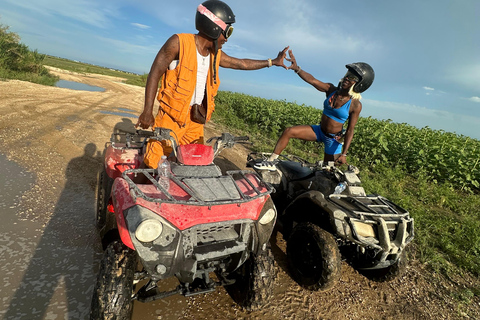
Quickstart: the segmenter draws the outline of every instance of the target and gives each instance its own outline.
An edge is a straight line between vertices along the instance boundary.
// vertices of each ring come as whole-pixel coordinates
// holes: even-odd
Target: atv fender
[[[112,190],[115,195],[113,198],[114,202],[115,214],[117,225],[118,231],[121,239],[124,244],[131,249],[135,250],[133,243],[128,230],[123,212],[123,210],[127,208],[132,207],[135,203],[130,195],[128,183],[122,178],[117,178],[114,182]]]
[[[344,223],[346,214],[328,201],[322,193],[316,190],[310,190],[300,195],[289,204],[282,213],[281,218],[283,222],[286,235],[288,235],[292,229],[294,223],[307,222],[311,222],[320,226],[329,232],[333,232],[333,230],[344,230]]]

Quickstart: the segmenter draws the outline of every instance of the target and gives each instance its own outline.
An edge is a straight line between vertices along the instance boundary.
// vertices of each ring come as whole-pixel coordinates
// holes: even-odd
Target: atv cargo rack
[[[397,217],[408,217],[410,212],[394,204],[384,197],[376,195],[362,196],[351,196],[339,194],[330,194],[328,198],[338,206],[347,211],[359,215],[362,219],[366,216],[371,217],[391,217],[393,214]]]
[[[232,204],[232,203],[239,204],[251,201],[258,198],[263,197],[273,192],[273,187],[269,184],[263,181],[254,171],[244,170],[239,170],[227,171],[225,176],[213,176],[209,175],[201,176],[177,176],[173,174],[169,175],[170,181],[170,185],[175,187],[167,191],[155,178],[155,169],[131,169],[123,172],[122,176],[127,181],[134,199],[141,198],[150,202],[205,206]],[[133,180],[139,175],[144,175],[151,183],[149,193],[145,192],[145,185],[138,186]],[[240,181],[245,182],[246,192],[243,191],[235,181]],[[255,185],[252,180],[257,182]]]

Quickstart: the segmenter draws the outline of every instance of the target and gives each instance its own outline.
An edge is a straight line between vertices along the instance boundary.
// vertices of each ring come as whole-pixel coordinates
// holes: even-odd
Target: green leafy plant
[[[58,81],[58,78],[49,74],[48,70],[44,67],[43,62],[45,58],[45,55],[38,53],[36,50],[32,51],[25,45],[20,42],[20,37],[15,33],[9,31],[9,27],[0,25],[0,78],[7,79],[18,79],[42,84],[53,85]]]

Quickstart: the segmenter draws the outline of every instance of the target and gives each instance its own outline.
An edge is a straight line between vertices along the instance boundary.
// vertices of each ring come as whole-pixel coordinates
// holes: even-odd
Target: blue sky
[[[363,110],[361,116],[382,119],[461,134],[480,139],[480,0],[405,0],[401,1],[379,0],[355,0],[335,1],[313,0],[226,0],[236,15],[235,31],[224,48],[225,53],[240,58],[266,59],[275,57],[280,50],[289,44],[300,66],[320,80],[336,84],[346,71],[345,64],[360,61],[367,62],[375,69],[376,77],[372,87],[362,95]],[[195,10],[200,1],[106,0],[0,0],[0,24],[10,26],[10,30],[19,34],[24,44],[43,53],[142,74],[147,73],[158,50],[172,34],[184,32],[196,33],[194,24]],[[291,101],[320,108],[325,96],[305,83],[292,71],[279,68],[271,68],[254,71],[220,70],[221,90],[235,91],[266,98]]]

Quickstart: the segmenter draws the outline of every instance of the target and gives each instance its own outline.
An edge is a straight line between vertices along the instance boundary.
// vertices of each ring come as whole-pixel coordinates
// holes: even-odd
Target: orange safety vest
[[[179,124],[180,126],[184,126],[189,115],[190,107],[190,103],[196,87],[197,67],[197,52],[194,34],[177,34],[180,43],[179,58],[179,64],[174,70],[167,70],[162,79],[162,84],[157,97],[160,103],[160,108]],[[213,67],[214,55],[211,53],[210,62],[210,66],[207,77],[206,89],[207,105],[207,121],[210,119],[215,107],[214,99],[217,93],[220,83],[218,76],[218,72],[222,50],[218,50],[217,56],[216,67],[217,80],[214,84],[213,75]]]

